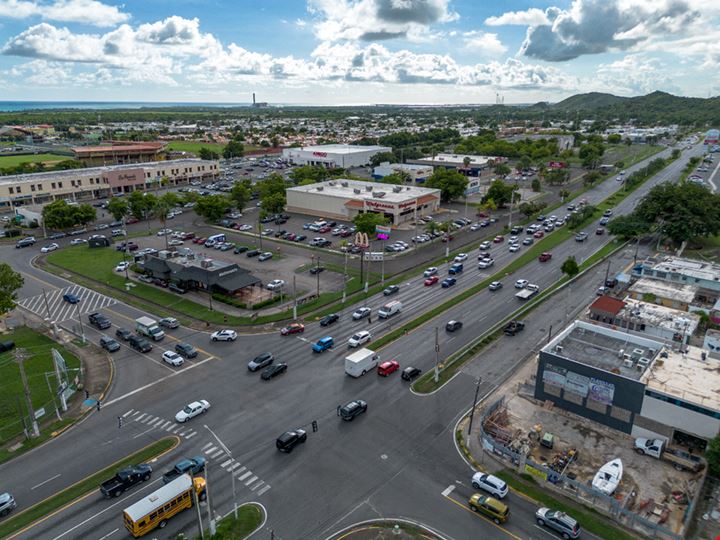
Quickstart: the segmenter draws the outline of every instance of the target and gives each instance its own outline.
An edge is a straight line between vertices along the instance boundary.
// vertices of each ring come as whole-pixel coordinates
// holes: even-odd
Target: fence
[[[527,457],[512,450],[494,440],[485,430],[485,422],[488,417],[504,404],[504,395],[484,409],[481,419],[480,438],[484,451],[491,453],[498,458],[511,464],[518,472],[531,475],[545,487],[563,495],[574,499],[584,505],[589,506],[601,513],[628,527],[641,532],[647,536],[665,540],[680,540],[684,537],[624,507],[628,499],[619,501],[612,497],[607,496],[595,490],[590,486],[576,481],[541,464],[536,463]],[[692,515],[692,510],[688,509],[686,516]],[[691,504],[696,504],[694,499]]]

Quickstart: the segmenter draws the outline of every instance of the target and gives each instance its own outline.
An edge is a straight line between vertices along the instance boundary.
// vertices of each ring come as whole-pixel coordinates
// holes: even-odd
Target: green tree
[[[567,182],[569,178],[569,169],[558,168],[549,170],[545,175],[545,183],[552,185],[558,185],[563,184]]]
[[[198,153],[199,158],[205,160],[216,160],[220,158],[220,154],[206,147],[201,147]]]
[[[358,232],[366,233],[370,236],[375,234],[375,229],[376,225],[383,225],[387,224],[387,218],[382,214],[370,212],[365,212],[357,215],[353,220],[353,222]]]
[[[18,272],[14,271],[9,264],[4,262],[0,264],[0,315],[3,315],[15,308],[15,301],[17,297],[16,291],[22,287],[24,283],[24,277]]]
[[[491,200],[496,204],[498,208],[503,208],[506,204],[510,203],[514,192],[517,190],[517,186],[508,184],[499,179],[491,182],[491,183],[485,195],[482,200],[484,202]]]
[[[280,174],[274,173],[267,178],[256,183],[256,188],[262,198],[279,193],[285,194],[285,191],[288,186],[284,178]]]
[[[329,172],[327,168],[320,166],[305,165],[294,168],[289,175],[289,177],[296,185],[300,185],[300,182],[307,179],[312,179],[311,183],[320,182],[328,178]]]
[[[632,213],[627,215],[619,216],[610,221],[607,227],[609,232],[614,235],[626,239],[636,238],[650,231],[650,224],[638,217],[635,213]]]
[[[113,197],[109,200],[107,208],[108,212],[112,215],[115,220],[121,220],[130,212],[128,201],[124,198],[117,197]]]
[[[69,204],[64,200],[61,199],[48,204],[43,207],[42,213],[44,225],[51,229],[65,230],[76,225],[86,225],[96,219],[96,210],[90,204]]]
[[[388,162],[392,163],[397,161],[393,152],[383,152],[373,156],[370,161],[370,163],[373,167],[377,167],[379,165],[384,162]]]
[[[561,272],[566,275],[571,279],[579,273],[579,267],[577,262],[574,256],[569,256],[563,263],[561,267]]]
[[[681,154],[681,150],[677,149],[673,149],[671,155],[671,159],[675,160],[679,158]]]
[[[251,198],[251,193],[247,186],[243,183],[238,182],[234,184],[230,192],[229,196],[231,200],[239,212],[243,211]]]
[[[707,460],[710,474],[715,477],[720,476],[720,435],[716,435],[710,442],[708,445],[705,456]]]
[[[433,234],[438,231],[438,227],[439,223],[434,220],[431,220],[425,224],[425,231],[430,234]]]
[[[506,176],[511,173],[511,168],[505,163],[499,163],[495,165],[494,169],[494,173],[500,176]]]
[[[225,147],[223,150],[223,156],[225,159],[229,159],[242,156],[244,151],[244,146],[241,141],[235,140],[231,140]]]
[[[136,219],[143,219],[150,215],[154,208],[157,198],[154,194],[148,192],[138,191],[133,191],[128,197],[128,201],[130,212]]]
[[[521,170],[528,169],[532,164],[532,159],[527,154],[521,156],[516,165],[517,170]]]
[[[610,144],[620,144],[622,141],[622,136],[619,134],[609,134],[607,138],[607,143]]]
[[[401,185],[405,183],[405,177],[402,175],[397,173],[393,173],[380,179],[380,182],[388,184]]]
[[[468,183],[468,178],[455,170],[440,168],[435,171],[425,183],[426,187],[441,189],[441,198],[442,202],[448,202],[458,198],[464,194]]]
[[[543,209],[547,207],[547,203],[543,202],[524,202],[519,205],[519,209],[520,213],[524,215],[528,218],[535,214],[539,214]]]
[[[531,183],[531,187],[534,192],[540,192],[541,190],[541,183],[539,179],[540,178],[534,178]]]
[[[225,195],[208,195],[198,199],[194,208],[197,215],[205,219],[206,222],[210,223],[214,223],[221,219],[223,216],[231,206],[230,200]]]
[[[601,175],[599,171],[593,170],[584,174],[583,179],[583,183],[587,186],[592,185],[600,179]]]
[[[271,214],[282,212],[285,208],[286,200],[285,191],[273,193],[263,197],[261,201],[261,207],[266,213]]]

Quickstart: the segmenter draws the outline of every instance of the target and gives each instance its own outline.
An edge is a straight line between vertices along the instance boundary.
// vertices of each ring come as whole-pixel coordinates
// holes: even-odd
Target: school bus
[[[188,508],[192,507],[194,498],[193,488],[197,494],[199,500],[205,500],[206,496],[205,488],[206,484],[205,479],[200,477],[192,478],[189,474],[185,474],[172,481],[125,509],[123,513],[125,526],[135,539],[142,536],[157,528],[164,528],[171,517]]]

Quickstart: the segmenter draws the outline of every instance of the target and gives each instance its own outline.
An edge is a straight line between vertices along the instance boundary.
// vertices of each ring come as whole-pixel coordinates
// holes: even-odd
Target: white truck
[[[392,301],[385,305],[379,309],[378,314],[379,318],[385,319],[390,317],[400,312],[402,308],[402,303],[399,301]]]
[[[515,294],[516,298],[520,299],[520,300],[524,301],[529,299],[538,293],[538,289],[531,289],[525,288]]]
[[[363,348],[349,355],[345,359],[345,373],[353,377],[359,377],[365,374],[369,371],[377,367],[379,360],[379,356],[375,351]]]
[[[136,319],[136,329],[137,333],[148,337],[156,341],[160,341],[165,337],[165,333],[160,327],[157,321],[154,320],[149,317],[144,316]]]
[[[663,439],[656,439],[636,438],[634,444],[636,452],[641,455],[646,455],[669,462],[678,470],[687,470],[695,472],[701,470],[704,466],[704,461],[700,456],[689,453],[681,449],[669,447]]]

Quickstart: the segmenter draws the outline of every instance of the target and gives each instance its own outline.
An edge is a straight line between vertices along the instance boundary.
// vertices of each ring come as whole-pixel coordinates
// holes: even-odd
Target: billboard
[[[590,381],[589,395],[590,399],[597,401],[606,405],[612,405],[614,395],[615,385],[611,383],[595,378],[591,378]]]
[[[561,387],[561,388],[565,386],[566,377],[567,369],[547,363],[543,372],[543,382],[551,385]]]
[[[547,167],[551,169],[561,169],[569,167],[567,166],[569,165],[565,162],[552,161],[548,162]]]

